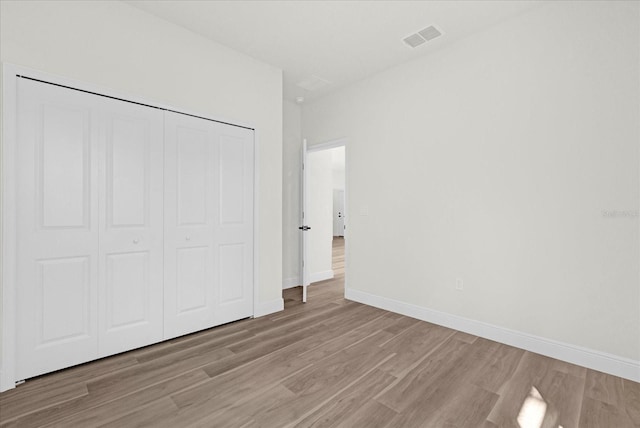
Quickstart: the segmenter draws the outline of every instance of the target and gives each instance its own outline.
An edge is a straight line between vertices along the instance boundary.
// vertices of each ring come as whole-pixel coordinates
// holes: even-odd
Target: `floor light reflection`
[[[521,408],[517,420],[518,423],[521,428],[541,428],[547,409],[547,404],[542,397],[538,390],[533,385]]]

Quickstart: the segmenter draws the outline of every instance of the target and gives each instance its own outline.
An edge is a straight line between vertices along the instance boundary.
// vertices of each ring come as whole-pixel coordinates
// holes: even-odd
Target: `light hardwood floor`
[[[640,426],[640,384],[618,378],[466,334],[343,299],[344,257],[343,240],[335,240],[334,266],[336,278],[309,286],[309,302],[302,305],[300,288],[285,290],[285,311],[257,319],[245,320],[36,378],[11,391],[0,394],[0,426],[118,427],[141,426],[166,427],[285,427],[515,427],[519,426],[615,428]]]

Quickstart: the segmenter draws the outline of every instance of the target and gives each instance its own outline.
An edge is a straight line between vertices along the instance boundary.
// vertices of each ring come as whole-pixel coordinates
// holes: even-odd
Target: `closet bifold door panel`
[[[23,379],[93,359],[98,358],[98,235],[99,231],[98,210],[98,164],[99,124],[93,119],[96,100],[86,94],[18,78],[18,100],[17,261],[17,355],[16,368],[18,379]]]
[[[158,342],[163,338],[163,111],[122,101],[103,98],[99,122],[104,126],[100,148],[100,181],[99,204],[100,208],[99,279],[99,355],[104,356]]]
[[[166,339],[215,326],[214,316],[216,307],[214,286],[217,269],[213,238],[217,213],[216,207],[217,193],[216,176],[214,169],[216,151],[213,144],[215,137],[212,122],[175,113],[165,112],[165,263],[164,278],[165,289],[164,312],[164,330]]]
[[[254,138],[254,130],[217,123],[217,166],[219,185],[218,222],[215,230],[219,270],[218,274],[217,321],[221,324],[248,317],[253,315],[253,234]]]
[[[163,184],[162,111],[18,77],[17,146],[17,190],[16,379],[24,379],[162,340],[162,287],[163,227],[162,210]]]
[[[253,309],[253,130],[233,126],[180,114],[165,112],[165,299],[164,324],[165,338],[170,338],[251,316]]]

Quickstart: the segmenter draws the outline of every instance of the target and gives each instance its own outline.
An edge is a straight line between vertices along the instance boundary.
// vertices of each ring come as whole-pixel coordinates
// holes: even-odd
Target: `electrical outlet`
[[[456,284],[455,286],[456,290],[463,290],[463,280],[460,278],[456,278]]]

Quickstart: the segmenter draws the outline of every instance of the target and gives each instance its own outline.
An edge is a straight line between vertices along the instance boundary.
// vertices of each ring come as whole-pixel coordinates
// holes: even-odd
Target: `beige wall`
[[[1,1],[0,60],[77,80],[94,84],[212,117],[250,124],[256,128],[259,184],[258,190],[259,264],[256,277],[259,288],[259,304],[274,305],[281,296],[282,274],[282,71],[224,47],[118,1]]]
[[[348,202],[350,208],[348,260],[349,287],[377,296],[628,359],[640,361],[639,204],[640,35],[638,2],[554,2],[491,28],[423,58],[401,65],[303,107],[303,133],[311,145],[347,136],[349,141]],[[455,290],[456,277],[464,280],[464,291]],[[627,212],[616,216],[606,215],[615,210]]]

